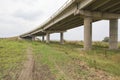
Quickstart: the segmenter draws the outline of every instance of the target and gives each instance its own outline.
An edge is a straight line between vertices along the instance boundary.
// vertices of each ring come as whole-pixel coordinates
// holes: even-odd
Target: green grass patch
[[[68,42],[63,45],[60,44],[56,42],[54,43],[53,41],[51,44],[47,44],[38,42],[34,42],[32,43],[33,45],[35,54],[36,60],[39,63],[45,64],[49,66],[51,70],[52,73],[56,75],[56,80],[60,80],[60,77],[65,79],[61,79],[62,80],[69,80],[69,78],[76,80],[80,77],[84,77],[86,80],[85,75],[89,75],[89,72],[87,71],[83,71],[79,66],[79,62],[77,65],[76,62],[78,61],[82,61],[86,63],[90,68],[94,68],[100,70],[102,70],[106,72],[111,75],[116,76],[120,76],[120,51],[118,50],[108,50],[108,45],[107,43],[103,43],[97,42],[93,43],[93,50],[89,51],[85,51],[80,49],[81,48],[83,48],[82,43],[76,42]],[[76,76],[76,78],[73,77]],[[70,71],[71,73],[68,72]],[[39,56],[41,57],[38,57]]]
[[[25,60],[26,56],[26,46],[27,48],[26,44],[28,44],[24,41],[20,41],[10,40],[2,39],[4,40],[0,40],[0,80],[4,80],[8,79],[11,80],[15,80],[17,76],[15,75],[19,74],[20,68],[21,70],[22,62]]]
[[[109,75],[113,77],[120,77],[120,50],[108,50],[108,43],[98,42],[94,42],[93,45],[93,50],[87,51],[85,51],[81,48],[83,48],[83,42],[67,42],[63,45],[62,45],[57,42],[53,42],[49,44],[44,43],[40,42],[27,41],[9,40],[0,40],[0,80],[4,80],[5,78],[9,78],[9,80],[16,80],[16,76],[14,75],[19,75],[18,73],[23,65],[21,65],[26,59],[26,50],[29,46],[29,45],[31,46],[33,50],[33,54],[35,61],[35,66],[37,65],[38,68],[42,66],[47,66],[52,74],[53,75],[55,76],[55,80],[89,80],[89,78],[91,75],[92,74],[96,75],[95,71],[91,71],[90,69],[92,68],[96,70],[101,70],[105,72]],[[93,78],[93,80],[97,80],[95,77],[94,79],[95,75]],[[120,46],[119,47],[120,49]]]

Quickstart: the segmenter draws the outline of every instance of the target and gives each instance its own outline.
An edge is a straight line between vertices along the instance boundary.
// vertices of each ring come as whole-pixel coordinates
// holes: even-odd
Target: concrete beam
[[[75,10],[76,10],[76,6],[72,6],[74,7],[70,7],[68,11],[67,9],[66,12],[62,12],[61,14],[62,15],[53,20],[51,18],[52,22],[44,26],[43,24],[43,30],[45,30],[50,27],[62,20],[63,20],[67,17],[74,14]]]
[[[108,5],[111,5],[106,7],[106,5],[102,7],[104,8],[101,8],[101,11],[105,11],[119,4],[120,4],[120,1],[114,0],[110,0],[114,2],[112,2]],[[113,3],[114,3],[114,4],[113,5]]]
[[[92,18],[90,17],[85,17],[84,20],[84,49],[87,50],[91,50],[92,46]]]
[[[103,2],[102,0],[100,4],[100,1],[99,4],[95,5],[96,6],[92,5],[93,6],[95,6],[91,9],[94,10],[104,5],[110,1],[112,0],[106,0]]]
[[[56,24],[55,23],[54,27],[51,28],[51,27],[47,29],[52,29],[58,27],[63,27],[63,25],[67,24],[65,23],[70,23],[72,20],[72,22],[78,19],[79,18],[73,15],[67,17],[63,20],[62,20]]]
[[[46,43],[49,43],[50,41],[50,33],[47,33],[46,36]]]
[[[28,32],[28,35],[26,32],[26,34],[19,36],[22,37],[26,37],[31,36]]]
[[[64,33],[62,31],[60,34],[60,43],[63,44],[64,44]]]
[[[79,9],[82,9],[88,6],[90,6],[88,5],[95,1],[97,0],[84,0],[80,2]]]
[[[120,6],[118,6],[115,8],[108,11],[110,12],[115,12],[120,10]]]
[[[66,30],[70,29],[83,25],[83,20],[75,19],[77,20],[72,21],[67,24],[61,26],[63,27],[59,28],[61,27],[57,28],[59,29],[63,28],[62,29]]]
[[[40,32],[43,33],[41,29],[39,30],[37,30],[31,33],[31,35],[33,35],[39,32],[40,34]]]
[[[109,37],[110,35],[109,45],[109,49],[118,49],[118,19],[112,19],[114,20],[110,20],[110,32]]]
[[[57,30],[65,31],[68,30],[70,28],[78,27],[80,24],[83,23],[83,19],[82,18],[80,19],[80,17],[77,18],[75,20],[70,21],[63,24],[63,25],[60,26],[60,25],[55,25],[55,27],[51,27],[51,28],[49,28],[51,31],[52,29],[54,30],[55,28]],[[76,26],[76,24],[78,25]],[[68,28],[68,27],[70,27]],[[82,19],[82,20],[81,19]]]
[[[99,12],[95,11],[83,10],[78,10],[77,9],[76,14],[84,15],[82,16],[87,16],[100,19],[116,19],[120,18],[120,14],[109,13],[105,12]]]
[[[51,30],[47,31],[43,31],[43,32],[51,34],[49,33],[59,33],[66,32],[66,31],[54,30]]]

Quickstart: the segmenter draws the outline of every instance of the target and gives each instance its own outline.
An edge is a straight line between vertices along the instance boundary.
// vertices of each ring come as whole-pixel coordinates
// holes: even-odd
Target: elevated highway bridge
[[[44,23],[36,29],[24,34],[20,35],[21,38],[30,39],[30,38],[34,38],[36,36],[43,36],[43,40],[44,40],[44,36],[46,36],[46,42],[49,43],[50,39],[50,34],[53,33],[60,33],[60,37],[62,45],[64,42],[63,37],[63,33],[68,30],[73,28],[78,27],[83,25],[84,27],[84,49],[86,50],[90,50],[92,47],[92,22],[95,22],[101,20],[109,20],[110,27],[109,34],[110,32],[109,38],[110,36],[109,47],[111,49],[117,49],[118,47],[118,20],[120,17],[120,0],[68,0],[68,2],[67,2],[54,14]]]

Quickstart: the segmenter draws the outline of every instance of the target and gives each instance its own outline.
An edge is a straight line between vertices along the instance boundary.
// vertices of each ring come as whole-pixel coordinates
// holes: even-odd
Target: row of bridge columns
[[[113,19],[109,20],[110,27],[109,30],[109,39],[110,37],[109,42],[109,49],[118,49],[118,19]],[[90,17],[85,17],[84,20],[84,49],[86,50],[90,50],[92,47],[92,23],[93,19]],[[102,32],[101,33],[102,35]]]
[[[60,32],[60,42],[61,44],[64,44],[64,33],[63,32]],[[50,43],[50,33],[46,33],[46,43]],[[44,42],[45,41],[45,36],[42,36],[42,42]],[[34,40],[34,39],[31,39]],[[35,38],[33,37],[33,38]]]
[[[93,19],[90,17],[85,17],[84,20],[84,49],[87,50],[91,50],[92,48],[92,23]],[[109,49],[118,49],[118,19],[111,19],[109,22],[110,26],[109,35],[110,38],[109,43]],[[64,44],[64,36],[62,31],[60,34],[60,43],[63,44]],[[50,33],[48,33],[50,32],[46,33],[46,43],[50,43]],[[42,41],[44,41],[44,36],[42,36]],[[102,32],[101,33],[102,35]]]

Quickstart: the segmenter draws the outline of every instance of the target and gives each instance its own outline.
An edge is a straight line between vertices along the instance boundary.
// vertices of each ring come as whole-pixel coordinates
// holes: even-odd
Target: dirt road
[[[27,51],[27,59],[25,63],[24,62],[24,67],[21,72],[20,75],[17,80],[33,80],[33,76],[31,75],[33,75],[34,65],[34,61],[32,53],[32,48],[28,48]]]
[[[24,62],[24,66],[17,80],[55,80],[55,79],[51,73],[49,67],[46,65],[42,65],[42,64],[38,66],[35,62],[33,55],[32,47],[31,49],[30,46],[27,50],[27,59],[25,63]]]

